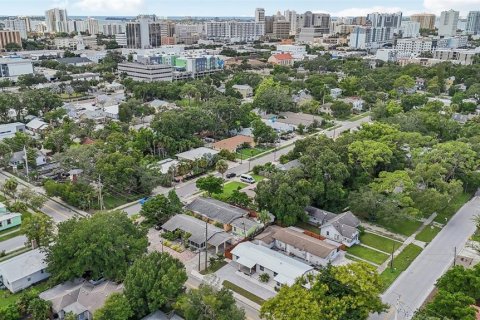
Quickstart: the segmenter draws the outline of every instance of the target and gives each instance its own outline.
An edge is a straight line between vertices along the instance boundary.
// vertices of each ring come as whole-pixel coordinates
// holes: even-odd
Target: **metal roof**
[[[176,155],[177,158],[192,161],[199,159],[200,159],[205,156],[210,157],[219,153],[219,151],[209,148],[204,147],[200,147],[188,151],[177,154]]]
[[[39,249],[35,249],[19,255],[10,259],[0,263],[0,275],[3,277],[4,281],[6,280],[11,283],[13,282],[29,276],[46,268],[48,264],[45,262],[46,254]]]

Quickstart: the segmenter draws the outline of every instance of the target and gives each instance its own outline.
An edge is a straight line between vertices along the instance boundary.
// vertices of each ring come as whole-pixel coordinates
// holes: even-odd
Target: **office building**
[[[367,15],[366,22],[366,26],[356,26],[350,36],[349,46],[358,49],[373,49],[381,47],[384,44],[392,41],[394,32],[400,29],[402,21],[402,12],[392,14],[388,13],[372,13]]]
[[[469,65],[473,64],[474,59],[478,54],[478,52],[474,50],[458,49],[442,49],[438,50],[435,50],[433,54],[433,58],[444,61],[450,61],[464,65]]]
[[[480,34],[480,11],[470,11],[468,15],[467,20],[466,30],[467,34]]]
[[[296,34],[297,26],[297,15],[296,11],[288,10],[287,9],[284,13],[285,20],[289,22],[290,22],[290,34],[292,35]]]
[[[235,21],[212,21],[205,24],[206,34],[207,39],[212,40],[218,41],[233,42],[249,42],[258,40],[261,37],[265,35],[265,23],[263,22]]]
[[[435,28],[435,24],[436,16],[433,14],[425,13],[422,13],[418,14],[414,14],[410,16],[410,21],[420,23],[420,29],[434,30]]]
[[[12,43],[16,44],[21,47],[22,45],[20,33],[19,31],[5,30],[0,30],[0,50],[5,49],[7,45]]]
[[[425,52],[432,52],[436,46],[436,42],[431,38],[412,38],[410,39],[397,39],[395,47],[396,51],[403,53],[419,54]]]
[[[157,20],[156,16],[152,15],[140,15],[135,21],[126,23],[127,48],[136,49],[145,49],[156,48],[162,45],[161,41],[162,37],[172,37],[174,32],[174,26],[171,22]]]
[[[119,33],[114,35],[115,39],[115,40],[120,47],[127,47],[127,38],[125,33]]]
[[[136,81],[152,82],[159,81],[173,81],[173,69],[170,65],[156,64],[146,64],[140,63],[126,62],[124,63],[118,63],[118,71],[120,74],[125,73],[129,77]]]
[[[0,61],[0,78],[7,78],[11,80],[16,81],[19,76],[29,74],[33,74],[34,72],[33,68],[33,64],[31,60],[17,58],[13,59],[3,58]],[[0,32],[0,40],[1,38],[1,30]]]
[[[27,17],[20,17],[16,18],[10,19],[4,21],[5,29],[8,30],[15,31],[19,31],[22,39],[27,39],[28,35],[29,34],[27,33],[31,31],[30,26],[30,19]]]
[[[280,20],[278,21],[274,21],[273,24],[272,33],[274,38],[279,39],[285,39],[289,38],[290,34],[290,22],[284,20]]]
[[[419,36],[420,34],[420,24],[419,22],[409,21],[403,21],[401,26],[399,30],[399,35],[403,38],[414,38]]]
[[[99,32],[107,36],[113,36],[119,34],[125,34],[126,24],[127,23],[119,21],[117,22],[103,21],[99,21]]]
[[[260,23],[265,22],[265,9],[263,8],[256,8],[255,13],[255,21],[256,23]]]
[[[47,28],[47,32],[53,33],[58,32],[63,32],[67,33],[69,32],[68,25],[68,20],[67,11],[64,9],[55,8],[53,9],[47,10],[45,14],[45,20]]]
[[[456,33],[459,17],[459,11],[451,10],[447,11],[442,11],[438,25],[438,35],[441,36],[454,36]]]

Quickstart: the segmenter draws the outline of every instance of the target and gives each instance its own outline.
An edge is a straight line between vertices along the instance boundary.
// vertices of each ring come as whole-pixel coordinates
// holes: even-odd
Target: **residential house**
[[[294,62],[294,59],[291,53],[279,53],[273,55],[268,58],[268,63],[275,65],[288,66],[293,66]]]
[[[35,249],[16,256],[12,258],[0,263],[0,288],[3,287],[7,288],[10,292],[15,293],[25,289],[43,280],[47,279],[50,275],[46,270],[48,264],[45,262],[46,254],[39,249]]]
[[[268,274],[273,281],[275,287],[279,287],[283,285],[290,285],[294,284],[296,279],[314,273],[314,268],[304,263],[287,256],[277,251],[275,251],[264,246],[258,245],[251,242],[244,242],[239,244],[231,251],[233,260],[238,266],[238,270],[252,276],[259,275],[264,273]]]
[[[123,285],[108,281],[93,282],[82,279],[76,279],[76,280],[63,283],[39,294],[39,298],[52,303],[53,318],[63,320],[66,314],[71,312],[76,315],[78,320],[92,320],[94,312],[103,306],[108,297],[114,293],[119,293],[123,291]]]
[[[167,314],[159,310],[141,319],[144,320],[183,320],[185,319],[178,315],[173,312]]]
[[[2,203],[0,203],[0,231],[1,231],[15,227],[21,225],[21,214],[19,213],[12,213],[7,210],[6,206]]]
[[[425,84],[426,82],[424,78],[419,78],[418,76],[415,80],[415,88],[417,91],[424,90],[425,88]]]
[[[309,218],[309,222],[319,226],[320,230],[320,234],[328,239],[338,242],[350,247],[356,244],[360,243],[359,237],[360,233],[358,229],[360,225],[360,221],[354,214],[349,211],[341,214],[336,214],[323,210],[309,206],[305,210]]]
[[[215,155],[219,153],[219,151],[209,148],[204,147],[200,147],[188,151],[176,154],[177,159],[181,160],[190,161],[194,161],[205,157],[209,159],[210,159]]]
[[[10,138],[14,137],[17,132],[24,132],[25,130],[25,124],[18,122],[14,122],[16,123],[2,124],[0,126],[0,140],[2,140],[5,138]]]
[[[232,229],[231,223],[235,220],[242,217],[247,217],[250,213],[246,210],[212,198],[198,197],[186,206],[185,209],[189,210],[215,223],[223,225],[224,230],[228,231]]]
[[[265,124],[273,129],[278,133],[286,133],[293,132],[295,131],[297,127],[295,125],[284,123],[272,118],[273,119],[262,119],[262,120]]]
[[[334,99],[336,99],[342,95],[342,89],[338,88],[334,88],[330,90],[330,96]]]
[[[107,106],[103,108],[103,110],[105,114],[106,117],[111,119],[118,120],[119,118],[119,105],[110,105],[112,106]]]
[[[225,250],[225,245],[231,241],[232,237],[223,230],[209,223],[185,214],[177,214],[171,218],[161,226],[162,230],[173,232],[179,230],[190,234],[188,240],[188,244],[192,247],[198,249],[203,249],[207,246],[214,246],[217,254],[220,246],[223,245]]]
[[[273,237],[274,234],[278,231],[282,229],[282,227],[275,225],[270,225],[264,229],[261,233],[255,236],[253,242],[256,244],[270,248],[274,246],[275,239]]]
[[[215,142],[212,146],[214,150],[227,150],[234,153],[235,152],[240,148],[244,146],[252,147],[255,145],[253,137],[240,135],[236,135],[236,136]]]
[[[307,102],[313,100],[313,96],[306,90],[300,90],[297,94],[293,94],[292,97],[293,102],[298,105],[301,105],[302,103]]]
[[[236,219],[231,222],[232,230],[231,230],[233,234],[241,237],[245,238],[251,235],[261,228],[264,225],[251,219],[245,218],[246,217],[242,217],[237,219]]]
[[[48,124],[40,119],[39,118],[35,118],[29,122],[25,125],[27,131],[28,131],[33,134],[40,134],[45,131],[48,128]]]
[[[320,265],[324,266],[333,261],[343,252],[340,249],[340,244],[336,245],[313,237],[303,233],[303,230],[295,228],[283,228],[272,235],[275,248],[279,249],[289,254],[306,261],[307,262],[312,265],[320,266]]]
[[[9,165],[14,168],[19,167],[17,166],[25,165],[25,152],[23,151],[19,151],[13,153],[9,161]],[[35,159],[35,166],[39,166],[43,165],[47,163],[47,157],[44,151],[36,149],[35,150],[36,154]]]
[[[240,85],[236,84],[238,85],[233,85],[232,88],[241,94],[244,99],[247,98],[252,97],[253,95],[253,89],[251,86],[247,85]]]
[[[352,105],[352,108],[354,112],[362,112],[364,108],[365,101],[359,97],[350,97],[342,99],[345,103],[348,103]]]
[[[57,59],[57,63],[58,62],[61,64],[76,66],[78,67],[83,66],[87,66],[93,64],[93,61],[85,57],[69,57],[67,58],[61,58]]]

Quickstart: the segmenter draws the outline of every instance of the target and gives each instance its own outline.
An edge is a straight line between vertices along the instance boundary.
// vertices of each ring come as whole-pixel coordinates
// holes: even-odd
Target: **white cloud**
[[[387,13],[395,13],[400,11],[403,12],[403,15],[409,15],[411,11],[406,11],[399,7],[374,6],[373,7],[355,8],[350,8],[342,10],[335,12],[330,12],[331,15],[335,17],[346,17],[365,16],[370,13],[376,12]],[[322,12],[320,11],[314,11],[317,12]]]
[[[474,10],[479,10],[480,6],[480,0],[424,0],[424,7],[426,11],[431,12],[439,15],[441,11],[452,9],[460,11],[462,16],[465,16],[469,11]]]
[[[73,6],[85,12],[99,14],[123,14],[136,15],[141,8],[144,4],[144,0],[80,0],[75,2]]]

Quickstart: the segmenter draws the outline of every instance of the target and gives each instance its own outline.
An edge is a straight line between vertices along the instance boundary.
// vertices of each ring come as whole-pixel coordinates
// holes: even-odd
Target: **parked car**
[[[140,198],[139,202],[142,206],[143,205],[150,199],[150,197],[146,197],[141,199]]]
[[[246,183],[252,184],[256,182],[254,178],[251,176],[247,174],[243,174],[240,176],[240,180],[243,182],[247,182]]]
[[[232,172],[226,174],[226,178],[230,178],[228,179],[236,177],[236,173]]]

